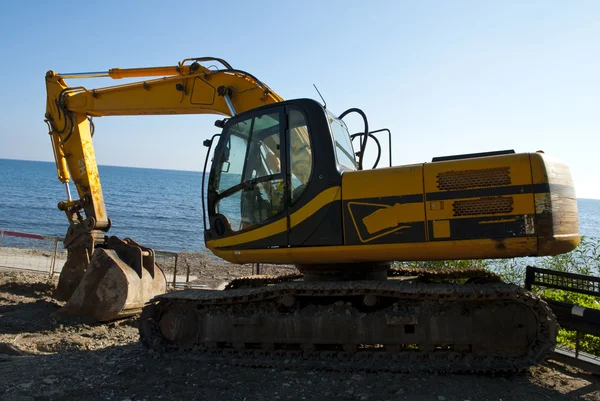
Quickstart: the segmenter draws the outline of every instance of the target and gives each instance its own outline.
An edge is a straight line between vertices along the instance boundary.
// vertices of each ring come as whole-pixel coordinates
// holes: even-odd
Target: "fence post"
[[[173,281],[172,283],[174,289],[176,286],[176,278],[177,272],[178,258],[178,254],[175,254],[174,270],[173,277]]]
[[[190,270],[190,265],[189,263],[185,263],[187,264],[186,281],[185,287],[188,288],[189,288],[189,284]]]
[[[526,266],[526,273],[524,286],[528,291],[532,291],[532,286],[535,281],[535,271],[533,266]]]
[[[54,251],[50,267],[49,277],[52,278],[54,274],[56,262],[57,257],[58,245],[59,242],[58,237],[54,237],[55,246],[54,247]]]

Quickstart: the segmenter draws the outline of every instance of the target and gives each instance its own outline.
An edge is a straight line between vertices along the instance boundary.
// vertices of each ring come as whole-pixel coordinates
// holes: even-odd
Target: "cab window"
[[[255,226],[277,215],[283,211],[284,179],[281,162],[281,139],[280,112],[276,111],[252,117],[233,124],[224,131],[224,147],[216,151],[222,152],[215,166],[215,178],[212,190],[216,192],[215,212],[227,217],[231,230],[235,232]]]
[[[357,165],[353,148],[349,133],[344,123],[340,120],[329,115],[329,120],[333,135],[334,145],[336,155],[338,163],[343,166],[350,169],[355,170],[357,169]]]
[[[312,171],[312,160],[313,162],[312,150],[307,123],[304,114],[297,110],[291,109],[288,114],[290,142],[291,188],[291,200],[292,204],[296,202],[307,187]]]

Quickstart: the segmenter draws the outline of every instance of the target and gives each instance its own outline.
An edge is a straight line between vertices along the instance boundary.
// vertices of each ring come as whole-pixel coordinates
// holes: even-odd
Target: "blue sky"
[[[391,128],[393,135],[394,165],[430,161],[435,156],[505,149],[527,152],[541,149],[570,165],[579,197],[599,198],[600,58],[600,1],[519,1],[312,1],[202,2],[108,1],[96,2],[66,1],[5,3],[0,17],[1,80],[0,103],[0,158],[52,160],[51,148],[43,118],[45,107],[44,73],[50,69],[60,72],[96,71],[117,68],[172,65],[187,57],[214,56],[224,58],[235,67],[253,73],[286,99],[302,97],[318,98],[311,84],[317,84],[332,112],[340,113],[350,107],[360,107],[367,113],[371,128]],[[213,116],[97,117],[95,145],[99,164],[194,170],[201,170],[204,159],[202,141],[216,132]],[[68,84],[94,87],[114,84],[105,80],[71,80]],[[349,121],[353,132],[361,128],[358,119]]]

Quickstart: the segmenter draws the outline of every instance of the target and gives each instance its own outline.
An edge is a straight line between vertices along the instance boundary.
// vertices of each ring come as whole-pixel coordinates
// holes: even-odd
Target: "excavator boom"
[[[282,101],[281,97],[251,74],[233,68],[224,60],[212,58],[186,59],[174,66],[120,69],[116,68],[103,72],[61,74],[50,71],[46,74],[47,103],[46,118],[49,128],[59,181],[65,184],[67,199],[58,204],[59,209],[66,213],[70,225],[64,240],[68,258],[60,276],[56,294],[59,299],[69,302],[62,308],[63,313],[91,315],[100,320],[108,320],[137,312],[143,303],[155,295],[166,291],[164,275],[154,264],[152,250],[143,248],[130,239],[122,241],[106,235],[111,225],[105,206],[92,139],[94,132],[93,117],[125,115],[212,114],[228,116],[264,105]],[[108,77],[115,79],[130,78],[148,78],[160,77],[121,85],[91,89],[83,87],[68,87],[65,79]],[[71,181],[77,189],[78,199],[72,199],[69,187]],[[221,64],[221,69],[206,68],[201,63]]]

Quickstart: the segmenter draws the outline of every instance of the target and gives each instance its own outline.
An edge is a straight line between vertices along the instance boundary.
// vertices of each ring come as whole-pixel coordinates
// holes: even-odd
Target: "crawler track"
[[[409,279],[395,279],[386,281],[322,282],[287,281],[267,286],[223,291],[201,290],[180,291],[159,296],[144,308],[140,325],[141,342],[157,351],[191,350],[196,353],[253,366],[272,366],[284,363],[305,365],[312,368],[405,371],[514,371],[541,362],[554,346],[556,320],[545,303],[520,287],[503,283],[473,284],[422,283]]]
[[[290,281],[301,279],[303,275],[299,273],[291,273],[293,274],[279,275],[259,275],[245,276],[237,278],[231,281],[226,285],[224,289],[228,290],[244,288],[254,288],[269,285],[277,284]]]
[[[494,273],[482,268],[448,269],[431,269],[417,268],[395,267],[388,270],[388,277],[414,277],[424,281],[470,280],[477,282],[501,282],[500,277]],[[227,284],[224,289],[226,290],[246,288],[253,288],[302,279],[304,274],[298,273],[294,273],[283,275],[257,275],[245,276],[234,279]]]

